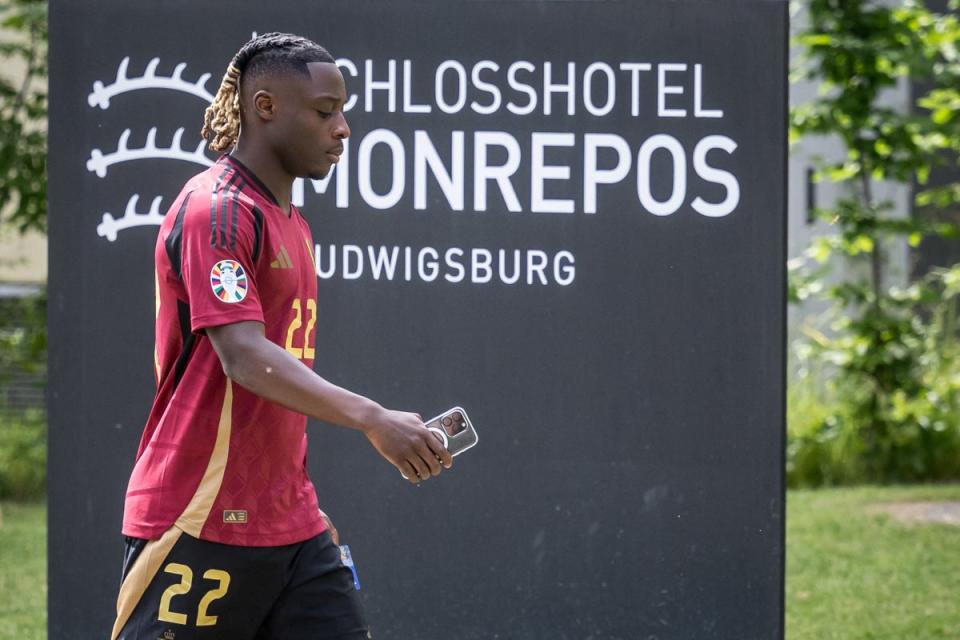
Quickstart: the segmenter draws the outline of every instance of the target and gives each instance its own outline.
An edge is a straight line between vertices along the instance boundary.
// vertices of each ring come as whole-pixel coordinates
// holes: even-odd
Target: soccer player
[[[344,564],[332,526],[318,507],[316,493],[305,469],[307,416],[362,431],[377,451],[413,483],[435,476],[453,463],[450,454],[416,414],[391,410],[329,382],[314,373],[317,280],[310,229],[290,199],[294,177],[323,178],[338,160],[350,131],[342,111],[347,97],[343,78],[329,52],[312,41],[288,34],[270,33],[252,39],[232,58],[212,106],[207,109],[202,133],[212,150],[230,152],[187,182],[166,215],[156,246],[156,397],[144,431],[126,495],[123,529],[127,547],[112,639],[353,639],[370,637],[350,569]]]

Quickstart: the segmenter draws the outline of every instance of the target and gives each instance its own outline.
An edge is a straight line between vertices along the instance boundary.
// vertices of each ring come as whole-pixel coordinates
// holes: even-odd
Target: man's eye
[[[332,114],[332,112],[321,111],[319,110],[316,112],[324,119],[329,118]]]

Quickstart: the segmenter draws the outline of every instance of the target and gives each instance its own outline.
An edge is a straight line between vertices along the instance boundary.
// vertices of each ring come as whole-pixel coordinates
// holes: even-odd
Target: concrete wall
[[[47,240],[43,234],[33,232],[22,235],[12,229],[0,229],[0,298],[7,292],[32,289],[36,286],[46,282],[47,272]]]

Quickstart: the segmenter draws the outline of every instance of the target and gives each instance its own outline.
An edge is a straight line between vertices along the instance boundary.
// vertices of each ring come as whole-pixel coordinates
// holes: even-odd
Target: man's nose
[[[349,126],[343,113],[339,112],[337,115],[337,122],[335,123],[334,136],[337,139],[345,139],[349,137],[351,132]]]

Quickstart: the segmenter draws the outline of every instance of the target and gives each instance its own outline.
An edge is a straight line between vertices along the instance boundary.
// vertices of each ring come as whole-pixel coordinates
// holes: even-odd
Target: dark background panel
[[[457,402],[468,408],[481,442],[438,480],[410,487],[355,433],[313,423],[309,464],[321,501],[353,549],[376,636],[420,638],[774,638],[782,636],[783,527],[782,512],[785,55],[786,6],[779,2],[388,2],[166,3],[162,7],[54,0],[51,11],[50,304],[50,638],[108,630],[118,583],[123,492],[152,396],[153,226],[128,229],[110,243],[95,232],[104,211],[120,216],[132,194],[140,194],[139,212],[162,195],[162,212],[198,165],[164,158],[116,164],[101,179],[85,168],[92,149],[112,152],[123,129],[131,129],[129,147],[142,146],[152,126],[162,146],[183,126],[183,148],[196,148],[204,100],[160,88],[117,95],[105,111],[86,102],[95,81],[110,83],[126,55],[131,78],[159,56],[159,75],[186,61],[188,81],[210,72],[207,90],[215,92],[227,60],[253,31],[288,30],[305,34],[358,64],[370,57],[383,78],[387,59],[413,60],[415,101],[430,102],[434,66],[453,57],[469,68],[476,60],[552,62],[560,74],[574,60],[580,73],[592,61],[684,62],[691,66],[678,105],[692,110],[692,64],[704,64],[704,108],[723,108],[723,120],[656,118],[655,70],[642,81],[641,117],[631,117],[622,92],[610,116],[566,115],[558,99],[552,115],[409,114],[351,111],[350,208],[342,211],[307,185],[304,208],[322,252],[344,245],[568,251],[576,256],[576,279],[568,286],[514,285],[333,278],[320,280],[316,371],[388,406],[434,414]],[[677,213],[662,218],[643,211],[636,196],[636,150],[655,133],[677,137],[688,155],[688,198]],[[428,211],[412,209],[413,131],[425,129],[446,159],[452,130],[466,132],[466,211],[453,212],[430,181]],[[406,147],[407,190],[397,206],[382,212],[365,205],[356,186],[357,144],[377,127],[395,131]],[[518,139],[524,158],[513,182],[525,212],[512,214],[491,191],[489,211],[472,211],[473,132],[506,131]],[[622,135],[633,151],[633,169],[623,183],[600,187],[598,214],[582,214],[583,133]],[[529,213],[530,137],[532,132],[574,132],[576,147],[548,150],[548,161],[571,166],[571,182],[548,182],[547,196],[574,198],[575,214]],[[726,134],[739,144],[731,156],[714,151],[710,163],[738,176],[742,198],[735,212],[725,218],[704,218],[689,207],[694,195],[716,202],[724,191],[695,176],[690,157],[698,139]],[[652,165],[653,193],[662,198],[673,186],[666,155],[657,154]],[[390,166],[380,148],[375,158],[374,186],[384,190]],[[360,79],[347,78],[349,90],[363,92]]]

